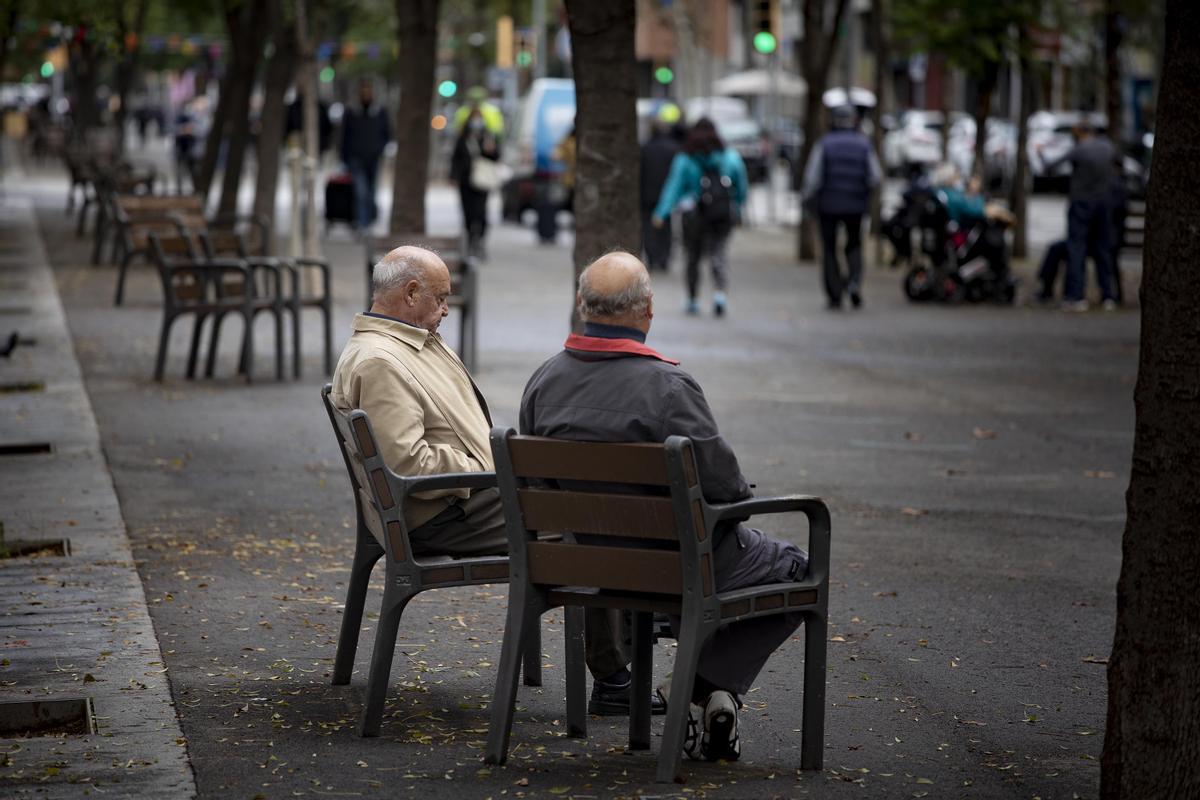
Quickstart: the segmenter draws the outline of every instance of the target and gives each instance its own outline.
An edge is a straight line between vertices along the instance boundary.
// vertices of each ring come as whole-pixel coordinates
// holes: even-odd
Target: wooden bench
[[[372,273],[375,265],[382,257],[395,248],[406,245],[418,246],[437,252],[449,268],[451,283],[451,295],[448,299],[449,307],[458,309],[460,315],[458,352],[468,371],[475,370],[477,354],[477,279],[474,259],[469,256],[465,241],[462,237],[442,237],[419,234],[393,234],[386,237],[366,237],[366,266],[367,288],[366,309],[370,309],[372,301]]]
[[[824,502],[812,496],[758,498],[715,506],[704,501],[690,439],[673,435],[663,444],[586,443],[515,435],[511,429],[493,428],[491,442],[508,528],[510,559],[509,609],[484,761],[502,765],[507,757],[524,638],[548,609],[561,606],[612,608],[634,611],[634,641],[630,749],[648,749],[650,744],[651,629],[653,612],[682,618],[656,778],[664,783],[677,780],[697,663],[703,646],[722,624],[775,614],[797,612],[804,614],[805,653],[802,720],[801,769],[816,770],[822,768],[830,531],[830,515]],[[718,592],[713,571],[714,530],[718,522],[784,512],[804,512],[809,522],[809,565],[802,580]],[[633,548],[626,543],[579,544],[570,536],[554,542],[537,540],[541,531],[567,531],[599,537],[645,540],[652,547]],[[582,688],[575,697],[569,673],[567,707],[569,735],[585,735]],[[657,495],[613,493],[613,484],[646,487]],[[562,481],[571,486],[601,484],[606,489],[558,489]]]
[[[151,259],[149,235],[154,232],[162,236],[175,236],[177,228],[176,214],[203,214],[203,199],[198,196],[119,195],[112,197],[112,209],[116,226],[117,248],[120,258],[114,304],[120,306],[123,302],[125,280],[129,264],[136,258],[147,260]]]
[[[331,384],[322,388],[322,399],[343,456],[354,497],[357,518],[355,550],[332,677],[333,685],[348,685],[353,668],[369,579],[375,563],[383,557],[385,568],[384,592],[367,682],[360,736],[378,736],[402,611],[414,596],[429,589],[508,582],[510,561],[504,556],[465,558],[416,558],[410,545],[404,510],[413,493],[449,489],[482,489],[495,486],[494,472],[468,473],[406,478],[396,475],[383,460],[367,414],[361,410],[346,411],[335,407],[330,400]],[[528,638],[523,649],[525,685],[541,686],[541,636],[536,626],[526,632]],[[570,616],[567,639],[576,643],[577,657],[582,660],[582,613]],[[577,692],[584,692],[580,681]]]
[[[204,260],[197,255],[190,239],[173,232],[167,233],[152,231],[147,234],[151,256],[158,270],[163,290],[163,315],[154,372],[156,382],[163,379],[171,328],[177,319],[186,315],[193,315],[194,321],[186,373],[188,378],[194,378],[203,324],[210,316],[214,318],[214,333],[208,354],[206,374],[212,376],[220,321],[231,313],[242,317],[244,324],[239,367],[249,383],[253,376],[253,333],[255,316],[263,311],[271,312],[275,318],[276,352],[276,370],[278,379],[283,380],[282,288],[277,280],[268,292],[254,292],[255,272],[246,262],[234,259]]]

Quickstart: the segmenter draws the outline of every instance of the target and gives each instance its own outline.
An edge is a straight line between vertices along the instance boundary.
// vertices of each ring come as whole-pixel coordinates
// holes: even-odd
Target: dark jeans
[[[1048,245],[1038,274],[1038,278],[1041,285],[1040,296],[1047,299],[1054,297],[1054,287],[1062,264],[1067,261],[1068,255],[1067,240],[1059,240]]]
[[[686,254],[686,283],[689,299],[695,300],[698,293],[701,258],[706,255],[709,257],[715,291],[722,292],[726,291],[728,284],[728,244],[732,229],[727,226],[714,227],[705,224],[699,217],[698,212],[692,211],[683,215],[683,237]]]
[[[824,287],[830,302],[840,302],[843,289],[854,295],[860,293],[863,266],[861,240],[862,214],[820,214],[820,228],[822,240],[824,267]],[[836,253],[837,239],[837,231],[840,224],[846,231],[846,243],[844,251],[849,274],[844,277],[839,266]]]
[[[376,183],[378,167],[377,161],[369,161],[358,158],[352,158],[347,165],[353,179],[355,194],[355,204],[356,226],[361,229],[369,228],[377,217],[376,196]]]
[[[474,188],[467,182],[462,182],[459,187],[464,226],[467,232],[469,244],[474,247],[482,243],[487,231],[487,205],[488,193]]]
[[[1064,289],[1064,301],[1076,301],[1084,299],[1086,276],[1086,257],[1090,251],[1096,263],[1097,280],[1103,300],[1116,299],[1112,284],[1113,228],[1111,208],[1104,199],[1090,200],[1071,200],[1068,211],[1067,268]]]
[[[642,208],[642,240],[646,258],[646,265],[650,271],[660,270],[665,272],[669,270],[670,259],[672,246],[672,229],[671,220],[668,216],[661,228],[655,228],[652,223],[653,207]]]

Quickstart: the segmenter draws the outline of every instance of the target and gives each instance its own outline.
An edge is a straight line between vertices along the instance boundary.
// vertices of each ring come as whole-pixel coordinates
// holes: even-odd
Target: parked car
[[[883,145],[885,169],[893,173],[910,171],[915,168],[926,168],[942,160],[942,128],[944,117],[941,112],[925,110],[910,110],[902,113],[898,119],[895,128],[886,133]],[[951,124],[966,115],[953,111],[950,116]]]
[[[1069,151],[1074,144],[1073,129],[1084,116],[1085,112],[1075,111],[1039,111],[1031,115],[1027,122],[1028,129],[1026,155],[1033,191],[1044,191],[1048,189],[1063,191],[1068,187],[1071,168],[1069,163],[1060,164],[1051,172],[1046,172],[1045,165],[1058,159]],[[1135,193],[1144,189],[1145,173],[1144,165],[1135,158],[1122,154],[1122,172],[1129,189]],[[1098,134],[1107,135],[1107,118],[1103,113],[1087,113],[1087,120]]]
[[[748,182],[753,183],[766,181],[770,165],[773,160],[769,141],[761,125],[754,118],[744,117],[742,118],[717,118],[713,120],[719,135],[727,146],[737,151],[745,164]]]
[[[501,186],[503,218],[518,221],[525,211],[534,209],[538,183],[561,181],[564,164],[553,156],[554,149],[573,127],[575,118],[575,86],[572,79],[541,78],[534,81],[525,97],[520,101],[511,132],[504,145],[502,159],[512,171],[512,177]]]
[[[982,174],[985,185],[991,187],[1007,186],[1015,173],[1017,138],[1016,126],[1006,119],[988,117],[986,122],[987,136],[984,145],[984,166]],[[956,120],[951,127],[948,143],[948,160],[965,176],[970,175],[974,167],[977,125],[973,117],[967,116]]]

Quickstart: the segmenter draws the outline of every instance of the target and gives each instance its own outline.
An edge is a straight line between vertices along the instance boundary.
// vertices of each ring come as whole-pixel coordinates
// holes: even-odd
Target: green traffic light
[[[319,76],[319,80],[324,83],[331,83],[335,77],[335,69],[329,66],[326,66],[320,70]]]
[[[756,51],[763,54],[769,54],[775,52],[777,45],[776,37],[770,31],[760,31],[753,37],[753,46]]]
[[[55,71],[53,64],[49,61],[45,61],[41,66],[40,73],[43,78],[49,78],[53,76]]]
[[[532,54],[525,50],[518,52],[516,58],[516,62],[519,67],[528,67],[532,64],[533,58]]]
[[[451,80],[443,80],[438,86],[438,92],[441,97],[449,99],[453,97],[457,92],[457,84]]]
[[[673,81],[674,75],[672,70],[669,67],[663,66],[657,68],[654,73],[654,76],[657,82],[661,84],[669,84]]]

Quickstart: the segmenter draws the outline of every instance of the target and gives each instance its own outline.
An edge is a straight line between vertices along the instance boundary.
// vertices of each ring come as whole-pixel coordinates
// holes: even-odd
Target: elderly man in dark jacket
[[[581,274],[578,301],[585,328],[583,335],[570,335],[563,350],[541,366],[527,383],[520,410],[521,433],[582,441],[661,442],[673,434],[690,437],[702,477],[702,490],[708,502],[732,502],[752,496],[732,450],[721,436],[701,388],[692,376],[645,344],[653,312],[649,274],[638,258],[618,251],[599,258]],[[803,620],[800,614],[789,614],[737,623],[721,628],[702,650],[694,688],[689,728],[697,732],[684,746],[689,757],[734,760],[740,755],[737,723],[738,695],[747,692],[770,654],[791,635]],[[718,591],[803,578],[808,556],[798,547],[733,521],[716,531],[714,572]]]
[[[824,262],[824,284],[830,310],[840,309],[843,289],[847,292],[854,307],[861,306],[862,256],[861,236],[862,220],[868,206],[871,190],[880,183],[882,172],[870,140],[856,129],[857,113],[851,106],[840,106],[832,110],[833,129],[815,144],[805,170],[802,192],[808,208],[815,208],[819,216]],[[845,253],[849,275],[844,278],[837,261],[836,247],[839,226],[844,227],[846,236]]]

